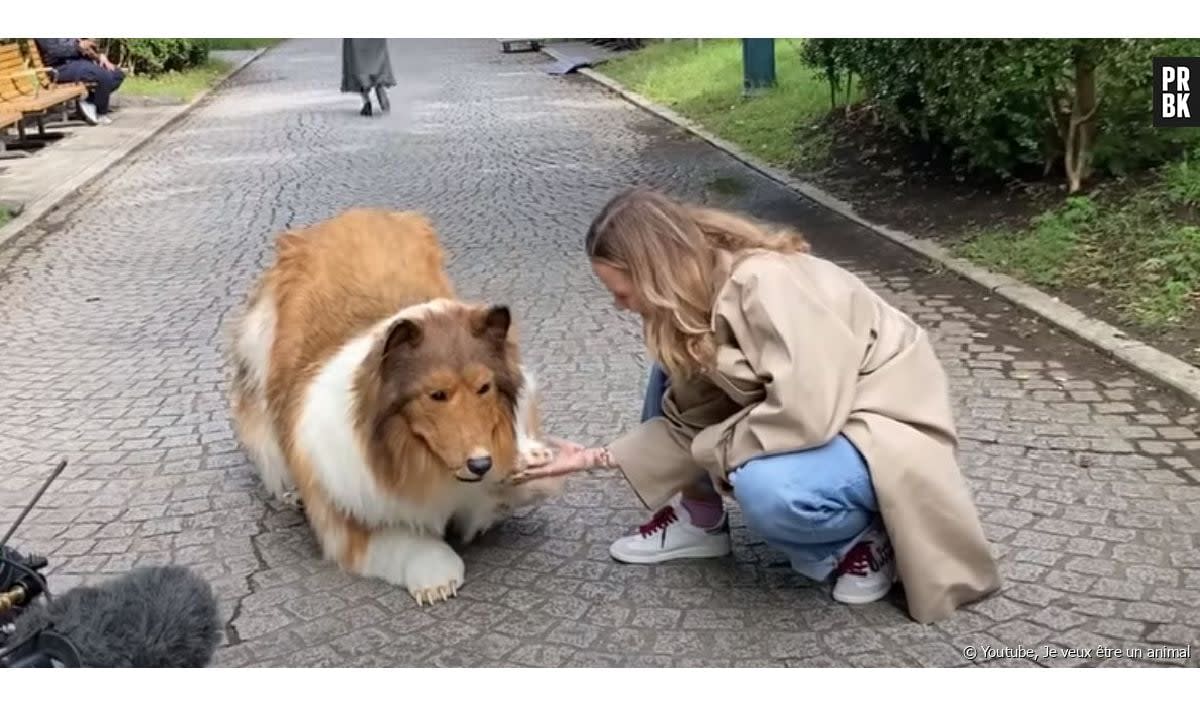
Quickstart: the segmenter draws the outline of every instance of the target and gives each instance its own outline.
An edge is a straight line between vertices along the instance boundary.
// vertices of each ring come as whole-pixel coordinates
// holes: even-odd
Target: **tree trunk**
[[[1069,193],[1076,193],[1081,189],[1083,184],[1092,174],[1092,148],[1094,144],[1096,132],[1096,119],[1099,103],[1096,92],[1095,67],[1088,59],[1077,59],[1075,65],[1074,86],[1070,117],[1066,137],[1065,164],[1068,181]]]
[[[832,50],[827,46],[823,47],[822,55],[826,77],[830,92],[830,108],[831,112],[836,110],[836,100],[838,85],[838,64]]]

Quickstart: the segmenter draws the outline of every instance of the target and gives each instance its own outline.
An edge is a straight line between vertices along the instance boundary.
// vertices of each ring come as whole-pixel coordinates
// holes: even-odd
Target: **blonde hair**
[[[670,375],[685,377],[708,370],[715,364],[715,345],[710,320],[719,283],[715,281],[718,250],[737,254],[756,249],[786,253],[809,252],[809,244],[800,234],[785,228],[767,226],[728,211],[677,201],[653,189],[635,188],[622,192],[607,203],[591,224],[584,243],[588,257],[625,272],[648,309],[644,313],[644,329],[648,350]]]

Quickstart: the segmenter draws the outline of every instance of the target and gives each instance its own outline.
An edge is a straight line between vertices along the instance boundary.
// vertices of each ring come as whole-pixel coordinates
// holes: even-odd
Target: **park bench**
[[[521,51],[526,51],[535,52],[540,50],[541,46],[541,40],[537,39],[521,38],[503,38],[497,40],[502,44],[502,53],[512,53],[519,50],[513,47],[522,47]]]
[[[45,64],[41,55],[40,50],[35,40],[27,38],[24,42],[24,53],[29,63],[29,67],[38,72],[42,77],[41,79],[43,88],[50,88],[63,85],[81,85],[90,90],[95,87],[95,82],[87,81],[65,84],[58,84],[54,82],[50,75],[54,70]]]
[[[7,132],[8,128],[19,125],[22,119],[22,114],[15,111],[10,112],[3,108],[0,108],[0,134]],[[7,146],[4,140],[0,138],[0,159],[8,158],[14,156],[28,156],[22,152],[14,152],[9,155]]]
[[[22,146],[41,147],[45,142],[62,138],[62,133],[48,133],[45,128],[45,118],[60,112],[64,120],[69,119],[73,108],[78,110],[78,102],[88,94],[88,87],[81,83],[58,84],[53,82],[53,70],[44,65],[33,40],[26,40],[28,51],[22,51],[21,43],[9,42],[0,44],[0,112],[20,114],[21,118],[15,123]],[[37,135],[32,139],[25,133],[25,120],[33,120],[37,127]]]

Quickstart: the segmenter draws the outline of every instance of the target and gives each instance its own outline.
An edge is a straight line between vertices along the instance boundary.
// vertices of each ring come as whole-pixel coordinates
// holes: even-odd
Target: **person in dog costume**
[[[557,458],[527,476],[559,475],[600,468],[618,469],[654,516],[636,532],[615,542],[609,551],[616,561],[647,564],[682,558],[720,557],[732,551],[723,497],[737,501],[748,529],[785,554],[795,570],[814,581],[833,581],[833,599],[859,605],[884,598],[900,580],[911,617],[921,623],[937,621],[999,589],[999,571],[956,458],[957,440],[947,378],[925,331],[849,272],[812,254],[800,234],[766,228],[736,214],[676,201],[657,191],[636,187],[617,196],[597,215],[586,237],[586,250],[595,274],[613,296],[617,307],[641,315],[653,365],[641,425],[601,448],[561,442]]]

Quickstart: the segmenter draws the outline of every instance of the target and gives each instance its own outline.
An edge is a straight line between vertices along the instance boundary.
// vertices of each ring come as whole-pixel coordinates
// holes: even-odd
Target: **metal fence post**
[[[743,93],[750,97],[774,86],[776,82],[774,39],[742,39],[744,77],[743,82]]]

